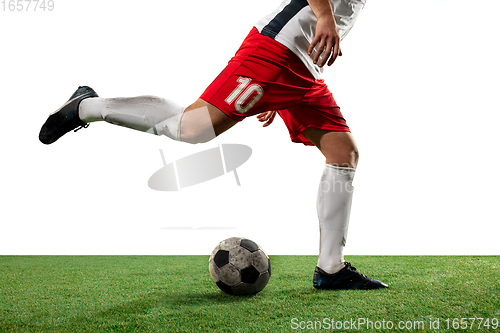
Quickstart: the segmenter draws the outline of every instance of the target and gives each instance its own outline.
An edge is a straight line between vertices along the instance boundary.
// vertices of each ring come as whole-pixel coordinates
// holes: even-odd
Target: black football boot
[[[80,86],[65,104],[55,112],[50,115],[42,127],[39,136],[39,140],[43,143],[48,145],[56,141],[62,136],[71,130],[75,130],[75,132],[80,129],[88,127],[88,124],[79,119],[78,110],[80,102],[84,99],[92,97],[98,97],[97,93],[91,88],[87,86]]]
[[[317,289],[353,289],[364,290],[384,288],[388,288],[388,285],[382,282],[366,276],[360,273],[349,263],[345,261],[345,267],[338,272],[333,274],[328,274],[320,268],[316,267],[313,278],[313,286]]]

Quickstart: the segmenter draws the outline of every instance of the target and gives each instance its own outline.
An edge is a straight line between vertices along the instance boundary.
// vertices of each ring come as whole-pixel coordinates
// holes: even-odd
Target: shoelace
[[[352,269],[353,271],[357,271],[355,267],[350,264],[352,263],[346,262],[345,263],[345,267],[349,268],[347,269]]]
[[[82,125],[74,130],[74,132],[76,132],[83,128],[87,128],[89,125],[89,123],[85,123],[87,124]]]
[[[346,268],[351,270],[355,272],[365,278],[369,278],[367,276],[358,272],[357,271],[355,267],[350,264],[352,263],[346,262],[345,261],[345,266]]]

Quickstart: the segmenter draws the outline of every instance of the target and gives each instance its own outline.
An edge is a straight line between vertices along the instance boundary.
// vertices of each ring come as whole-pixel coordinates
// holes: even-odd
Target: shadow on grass
[[[216,290],[207,292],[203,291],[184,292],[163,288],[145,294],[140,298],[100,311],[91,312],[76,319],[67,327],[65,331],[103,331],[110,330],[115,332],[128,331],[149,331],[155,322],[176,321],[182,318],[191,318],[209,308],[211,313],[233,311],[230,309],[246,308],[263,304],[271,306],[283,299],[298,300],[316,295],[322,299],[326,295],[311,288],[290,288],[270,288],[256,295],[248,296],[238,296],[228,295]]]
[[[195,312],[206,307],[222,307],[229,305],[245,302],[259,296],[237,296],[227,295],[219,291],[209,292],[193,292],[183,293],[165,289],[161,289],[143,295],[142,297],[101,311],[92,312],[78,318],[71,323],[65,330],[69,332],[96,331],[110,330],[115,331],[149,331],[151,322],[148,316],[152,317],[175,318],[183,315],[187,312]]]

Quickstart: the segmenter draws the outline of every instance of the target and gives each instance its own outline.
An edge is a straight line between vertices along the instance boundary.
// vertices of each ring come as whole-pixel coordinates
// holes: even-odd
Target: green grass
[[[445,318],[500,318],[500,257],[470,256],[422,257],[409,256],[399,257],[352,256],[347,258],[359,271],[390,284],[390,289],[371,291],[316,291],[312,286],[312,274],[316,261],[315,256],[271,256],[272,276],[268,285],[261,293],[250,297],[229,296],[222,293],[211,280],[208,271],[208,256],[0,256],[0,332],[290,332],[304,330],[291,328],[292,318],[297,318],[296,323],[321,320],[328,318],[345,321],[350,319],[367,318],[374,322],[391,320],[396,327],[399,321],[424,321],[424,330],[378,330],[359,327],[357,331],[450,332],[455,330],[446,328]],[[430,318],[440,318],[440,330],[429,329]],[[456,331],[500,331],[489,328]]]

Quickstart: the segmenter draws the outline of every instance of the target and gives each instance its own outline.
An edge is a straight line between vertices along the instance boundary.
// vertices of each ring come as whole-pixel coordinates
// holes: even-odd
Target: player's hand
[[[338,56],[343,56],[339,45],[340,41],[339,32],[333,17],[327,17],[323,18],[318,18],[316,27],[315,36],[308,49],[308,55],[312,56],[315,47],[317,46],[317,51],[314,56],[313,60],[319,67],[323,67],[328,62],[328,66],[332,65]]]
[[[257,119],[261,122],[265,122],[263,125],[263,127],[267,127],[268,126],[273,122],[276,115],[277,111],[267,111],[257,115]]]

